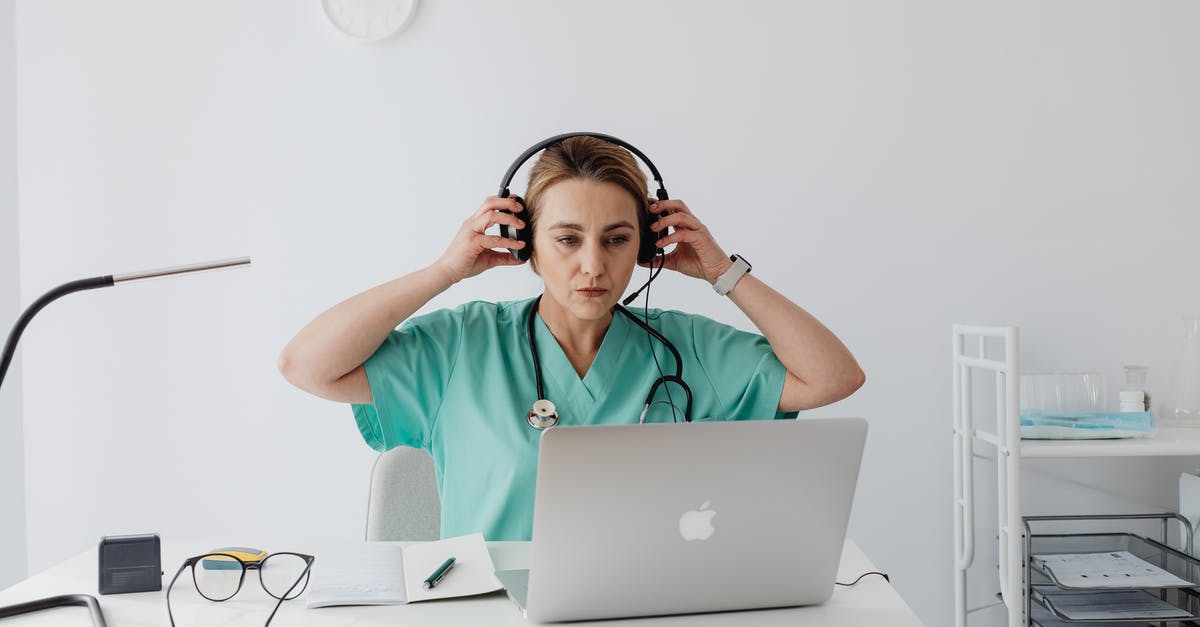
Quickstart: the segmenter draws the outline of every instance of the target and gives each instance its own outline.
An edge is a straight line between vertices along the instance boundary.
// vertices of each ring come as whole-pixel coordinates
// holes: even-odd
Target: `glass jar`
[[[1174,426],[1200,427],[1200,317],[1193,317],[1185,320],[1186,335],[1182,353],[1176,368],[1173,386],[1161,411],[1161,415],[1165,422]]]

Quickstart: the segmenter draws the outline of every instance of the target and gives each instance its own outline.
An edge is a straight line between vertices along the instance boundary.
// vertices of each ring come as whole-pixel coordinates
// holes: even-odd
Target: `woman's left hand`
[[[664,268],[674,270],[695,278],[700,278],[712,283],[733,264],[728,256],[716,242],[707,227],[699,221],[682,200],[664,200],[650,205],[650,212],[652,216],[665,212],[669,214],[652,222],[649,227],[654,233],[670,227],[675,231],[656,242],[656,248],[663,248],[676,243],[676,248],[665,256],[662,262]],[[657,267],[659,262],[657,256],[652,264],[638,264],[643,267]]]

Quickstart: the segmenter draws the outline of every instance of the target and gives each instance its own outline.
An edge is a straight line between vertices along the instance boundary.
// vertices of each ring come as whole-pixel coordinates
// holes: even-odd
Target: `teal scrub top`
[[[530,540],[540,433],[527,423],[527,413],[538,395],[525,324],[535,299],[509,302],[475,302],[409,319],[393,332],[364,364],[375,404],[352,404],[357,426],[368,445],[381,452],[400,445],[425,449],[433,457],[441,503],[441,535],[447,538],[481,531],[487,540]],[[676,311],[630,308],[639,318],[648,313],[650,326],[670,340],[682,355],[684,379],[692,390],[694,421],[794,418],[796,413],[777,413],[786,371],[764,338],[700,316]],[[535,318],[534,333],[541,361],[546,398],[554,403],[560,416],[559,426],[637,423],[652,383],[660,376],[651,349],[665,374],[675,374],[675,362],[667,348],[626,317],[616,312],[586,376],[581,379],[539,315]],[[667,387],[681,419],[686,397],[673,383],[659,386],[646,422],[672,422]]]

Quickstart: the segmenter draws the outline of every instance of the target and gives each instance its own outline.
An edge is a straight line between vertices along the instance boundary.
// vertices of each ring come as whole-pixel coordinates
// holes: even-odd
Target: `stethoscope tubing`
[[[624,307],[617,303],[613,308],[628,318],[665,346],[671,354],[676,364],[675,374],[661,376],[652,383],[639,422],[643,422],[653,398],[659,386],[668,383],[675,383],[683,389],[686,399],[684,417],[686,422],[691,422],[692,408],[692,394],[690,388],[682,379],[682,359],[680,353],[668,339]],[[541,298],[540,294],[534,301],[527,317],[527,331],[539,402],[546,399],[539,355],[534,336],[534,321]],[[534,424],[531,412],[529,425],[540,431],[546,427]],[[552,424],[558,423],[556,415]]]

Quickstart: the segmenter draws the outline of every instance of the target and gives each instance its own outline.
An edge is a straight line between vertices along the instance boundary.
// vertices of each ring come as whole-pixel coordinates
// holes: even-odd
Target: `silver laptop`
[[[867,431],[867,422],[859,418],[548,428],[541,440],[529,570],[496,572],[509,594],[531,621],[545,622],[707,612],[820,604],[832,594]]]

